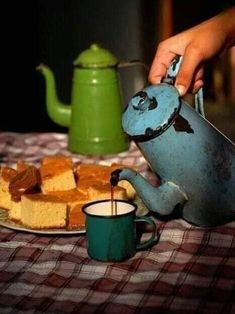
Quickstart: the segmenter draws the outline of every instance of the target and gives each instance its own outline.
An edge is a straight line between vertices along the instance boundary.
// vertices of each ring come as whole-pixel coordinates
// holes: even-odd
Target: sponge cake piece
[[[40,168],[41,182],[42,180],[41,188],[43,193],[45,194],[52,191],[59,191],[70,190],[76,187],[76,184],[73,172],[72,165],[72,161],[67,157],[58,156],[60,157],[47,157],[43,159],[42,164]]]
[[[68,207],[67,223],[67,227],[68,229],[72,229],[77,228],[75,229],[84,228],[85,226],[85,216],[82,211],[81,209],[83,205],[90,201],[87,190],[85,194],[76,189],[72,189],[74,190],[50,192],[50,195],[54,195],[62,200],[67,203]]]
[[[8,209],[9,210],[11,208],[12,204],[11,195],[9,191],[9,186],[11,179],[15,177],[17,175],[17,171],[15,169],[8,167],[2,167],[0,170],[0,208]]]
[[[120,164],[114,163],[110,166],[108,166],[97,164],[81,164],[76,167],[75,172],[75,173],[78,178],[77,184],[79,191],[80,189],[81,192],[84,187],[88,188],[98,184],[98,183],[103,184],[110,184],[110,178],[111,174],[114,170],[123,168],[129,166],[127,166]],[[118,186],[124,188],[126,191],[126,197],[129,199],[134,199],[136,195],[136,191],[135,190],[130,183],[126,180],[121,180],[123,181],[118,182]],[[103,188],[100,189],[103,190]],[[117,189],[116,192],[118,191]]]
[[[13,221],[19,223],[21,222],[21,201],[17,201],[17,202],[12,200],[9,211],[8,212],[8,218]]]
[[[66,156],[61,155],[58,155],[54,156],[47,156],[43,157],[42,162],[41,160],[42,165],[44,165],[52,163],[57,163],[62,162],[60,163],[65,163],[69,166],[68,167],[72,168],[73,166],[73,162],[71,158]]]
[[[26,170],[29,166],[30,168],[30,165],[25,162],[21,160],[19,160],[16,165],[16,169],[17,173],[19,173]]]
[[[26,193],[30,194],[30,192],[34,191],[38,191],[38,190],[40,183],[40,177],[38,169],[34,166],[29,166],[24,170],[20,172],[10,180],[9,187],[9,191],[11,195],[11,198],[15,201],[20,201],[21,197],[21,195]]]
[[[77,229],[85,227],[85,217],[81,209],[83,205],[91,201],[106,199],[111,199],[111,194],[110,177],[112,171],[125,167],[125,165],[119,164],[113,164],[110,166],[106,166],[98,164],[81,164],[76,167],[74,175],[73,163],[71,157],[61,156],[51,156],[42,158],[40,170],[40,179],[37,183],[37,190],[29,188],[27,183],[22,196],[21,192],[16,202],[12,199],[18,191],[22,190],[20,182],[28,176],[25,175],[34,169],[35,175],[37,169],[23,162],[17,162],[17,171],[13,169],[4,170],[0,169],[0,203],[0,207],[7,207],[9,219],[21,223],[27,227],[33,229],[51,229],[58,228]],[[128,181],[121,181],[113,189],[114,199],[127,199],[135,197],[135,191]],[[77,183],[74,176],[77,175]],[[4,201],[1,195],[4,194]],[[17,176],[20,179],[16,180]]]
[[[130,199],[134,199],[136,196],[136,192],[132,185],[126,180],[122,180],[118,182],[118,186],[124,188],[126,190],[127,198]],[[115,170],[124,168],[128,167],[127,168],[130,166],[126,166],[121,164],[113,163],[110,168],[109,181],[110,179],[110,174]],[[133,167],[132,168],[133,170]]]
[[[67,219],[67,204],[59,198],[53,195],[33,194],[26,194],[21,196],[21,221],[23,225],[29,228],[34,229],[44,229],[65,228]]]
[[[93,201],[97,200],[110,199],[111,197],[111,188],[109,183],[104,183],[106,184],[99,184],[93,185],[88,188],[88,192],[89,198]],[[115,186],[113,192],[113,198],[115,199],[119,199],[126,200],[127,198],[126,191],[124,188],[117,186]]]
[[[85,178],[88,179],[94,179],[97,181],[103,181],[103,178],[104,174],[108,173],[110,167],[98,164],[87,164],[83,163],[85,164],[79,164],[75,169],[75,173],[78,178],[78,182],[81,179]],[[105,179],[107,182],[106,178]]]
[[[18,171],[18,173],[10,180],[8,190],[11,196],[11,202],[8,215],[9,219],[18,222],[22,221],[21,220],[21,198],[22,194],[26,193],[30,193],[38,191],[38,188],[40,184],[40,179],[38,170],[36,167],[32,166],[22,163],[18,163],[17,167]]]
[[[86,204],[89,201],[80,199],[82,200],[75,202],[74,203],[69,209],[68,220],[67,225],[67,229],[84,229],[85,227],[85,216],[83,212],[82,211],[82,206]]]
[[[16,170],[12,168],[6,167],[1,168],[0,173],[0,207],[8,210],[8,218],[13,221],[16,222],[20,222],[21,220],[21,205],[20,198],[16,202],[13,198],[13,196],[10,192],[10,187],[12,183],[17,177],[20,173],[22,173],[27,169],[31,169],[24,163],[20,164],[21,168],[21,172],[20,171],[20,170],[17,165],[17,172]],[[21,185],[22,186],[18,186],[22,191],[23,186]]]

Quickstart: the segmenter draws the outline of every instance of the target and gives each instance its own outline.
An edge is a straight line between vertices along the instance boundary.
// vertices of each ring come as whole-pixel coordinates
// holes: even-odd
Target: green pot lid
[[[116,65],[118,61],[116,57],[109,51],[108,50],[101,47],[98,44],[94,43],[92,44],[91,44],[90,48],[82,52],[73,63],[75,66],[79,66],[87,68],[101,68],[108,67]]]

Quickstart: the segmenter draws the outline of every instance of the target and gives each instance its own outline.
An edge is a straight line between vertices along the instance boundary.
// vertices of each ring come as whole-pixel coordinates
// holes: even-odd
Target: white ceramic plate
[[[67,235],[80,234],[84,234],[85,232],[85,228],[81,229],[65,230],[67,229],[51,229],[45,230],[35,229],[31,229],[27,228],[22,225],[15,223],[8,219],[7,214],[7,210],[3,209],[0,209],[0,226],[2,226],[12,230],[26,232],[39,234],[48,235]]]
[[[22,225],[15,223],[12,221],[8,219],[7,214],[8,211],[0,208],[0,226],[1,226],[17,231],[32,233],[36,234],[49,235],[72,235],[83,234],[86,232],[85,228],[79,229],[68,230],[64,229],[49,229],[45,230],[35,229],[31,229],[27,228]],[[148,211],[145,207],[142,202],[138,197],[135,201],[136,204],[137,202],[138,207],[137,212],[137,216],[142,216],[147,215]]]

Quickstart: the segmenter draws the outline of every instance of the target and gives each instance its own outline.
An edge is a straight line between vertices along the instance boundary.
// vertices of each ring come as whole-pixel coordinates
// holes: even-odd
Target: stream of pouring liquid
[[[119,169],[118,169],[112,173],[111,176],[110,180],[111,200],[111,215],[117,215],[117,203],[114,199],[114,189],[118,182],[119,178],[119,174],[121,170]]]
[[[117,204],[114,200],[114,187],[111,183],[110,187],[111,186],[110,190],[111,192],[111,215],[117,215]]]

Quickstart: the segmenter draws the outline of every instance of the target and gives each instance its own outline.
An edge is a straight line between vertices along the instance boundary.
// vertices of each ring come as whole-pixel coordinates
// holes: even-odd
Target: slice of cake
[[[68,218],[67,229],[84,229],[85,227],[85,216],[83,212],[82,211],[82,206],[86,204],[89,201],[87,200],[81,200],[73,204],[73,206],[69,208],[69,213]]]
[[[21,201],[17,201],[17,202],[12,200],[10,206],[10,208],[8,212],[8,218],[13,221],[19,223],[21,223]]]
[[[74,169],[77,179],[78,177],[78,181],[81,179],[85,178],[88,179],[94,179],[100,181],[104,174],[108,172],[109,167],[107,166],[102,165],[98,164],[80,164]]]
[[[90,187],[97,186],[98,183],[103,184],[110,184],[110,180],[111,174],[114,170],[123,168],[128,166],[121,164],[114,163],[110,166],[108,166],[97,164],[81,164],[76,167],[75,172],[78,179],[77,184],[78,189],[81,191],[85,188],[86,189]],[[135,190],[130,183],[126,180],[121,180],[123,181],[118,182],[118,186],[126,190],[126,197],[129,199],[134,199],[136,195],[136,191]],[[100,189],[102,190],[105,188],[103,187]],[[118,190],[116,190],[117,194]]]
[[[57,163],[62,162],[60,163],[65,163],[69,166],[68,167],[72,168],[73,166],[73,162],[71,158],[67,156],[59,155],[55,155],[57,156],[47,156],[43,157],[42,162],[41,160],[42,165],[44,165],[52,163]]]
[[[36,186],[38,182],[37,173],[34,171],[37,171],[35,167],[20,163],[18,168],[19,172],[12,168],[6,167],[1,168],[0,173],[0,207],[8,210],[8,218],[15,222],[21,222],[21,204],[20,199],[22,194],[32,189]]]
[[[136,192],[132,185],[126,180],[122,180],[118,182],[118,186],[124,188],[126,190],[127,198],[130,199],[134,199],[136,196]],[[130,166],[123,165],[121,164],[113,163],[110,168],[110,173],[114,171],[114,170],[121,169],[125,167],[129,168],[128,167]],[[130,167],[133,169],[136,169],[132,167]],[[109,174],[109,179],[110,181],[110,176]]]
[[[9,183],[9,185],[8,189],[11,196],[11,201],[9,210],[8,215],[9,219],[14,221],[17,222],[21,222],[21,198],[22,194],[27,193],[32,193],[38,191],[39,191],[40,179],[39,173],[37,168],[35,167],[22,162],[17,163],[17,174],[12,177]]]
[[[76,187],[76,184],[73,172],[72,165],[72,160],[67,157],[58,156],[60,157],[45,157],[42,162],[40,169],[41,181],[42,181],[41,188],[43,193],[47,193],[53,191],[59,191],[70,190]]]
[[[15,201],[20,201],[22,194],[26,194],[27,193],[29,194],[33,192],[39,191],[40,182],[41,182],[39,173],[38,169],[34,166],[28,166],[26,169],[18,173],[10,180],[9,187],[9,191],[11,195],[11,199]]]
[[[92,185],[102,184],[102,182],[101,182],[95,178],[86,177],[82,177],[78,180],[77,185],[77,187],[78,191],[85,195],[88,195],[88,191],[89,187],[94,186]]]
[[[8,211],[11,207],[12,202],[11,197],[11,195],[9,191],[9,186],[11,179],[15,177],[17,175],[17,171],[15,169],[8,167],[3,167],[1,168],[0,169],[0,208],[8,209]]]
[[[19,173],[26,170],[29,166],[30,168],[30,165],[24,161],[20,160],[19,160],[16,165],[17,174],[18,173]]]
[[[66,203],[68,207],[67,220],[67,229],[81,229],[85,227],[85,216],[82,211],[81,209],[83,205],[90,201],[89,197],[88,196],[88,192],[87,190],[85,195],[78,190],[76,189],[72,189],[74,190],[62,191],[50,192],[50,195],[54,195],[62,200]]]
[[[67,219],[67,204],[59,198],[53,195],[33,194],[26,194],[21,196],[21,221],[23,225],[29,228],[34,229],[44,229],[65,228]]]
[[[109,183],[102,184],[98,183],[89,187],[88,190],[89,199],[93,200],[91,201],[106,199],[111,199],[111,188]],[[115,199],[119,199],[126,200],[127,198],[126,191],[124,188],[117,186],[115,186],[113,192],[113,198]]]

